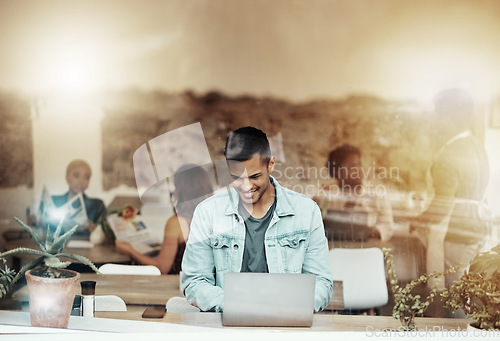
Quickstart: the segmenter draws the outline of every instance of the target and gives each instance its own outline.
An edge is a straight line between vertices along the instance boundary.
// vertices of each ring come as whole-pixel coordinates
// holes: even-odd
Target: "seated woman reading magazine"
[[[168,219],[164,231],[164,237],[161,249],[157,257],[152,257],[142,254],[132,247],[130,243],[122,241],[115,241],[117,252],[128,255],[141,264],[146,265],[154,265],[158,267],[162,274],[176,274],[180,272],[182,258],[189,233],[189,226],[196,206],[203,200],[212,195],[213,191],[213,187],[208,173],[202,167],[187,164],[179,168],[174,175],[174,183],[175,187],[174,196],[174,206],[176,214]]]

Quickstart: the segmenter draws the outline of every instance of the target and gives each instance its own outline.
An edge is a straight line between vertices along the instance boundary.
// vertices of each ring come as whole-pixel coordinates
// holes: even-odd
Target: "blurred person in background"
[[[449,267],[462,263],[466,266],[480,252],[489,236],[491,219],[484,197],[489,178],[489,163],[485,149],[481,141],[472,134],[474,105],[471,95],[463,89],[447,89],[437,94],[434,99],[435,111],[435,135],[439,149],[430,170],[434,192],[434,196],[427,209],[418,217],[412,221],[410,230],[422,235],[427,247],[426,256],[427,272],[441,271]],[[454,280],[458,280],[461,270],[456,273],[448,275],[446,279],[446,284],[451,285]],[[445,283],[441,281],[439,286],[444,287]]]
[[[393,217],[391,204],[386,197],[366,190],[363,181],[364,172],[362,171],[361,152],[359,148],[349,144],[344,144],[330,152],[326,165],[330,176],[336,180],[336,185],[321,187],[314,199],[320,206],[325,215],[327,210],[347,210],[367,212],[369,219],[368,224],[374,228],[373,235],[384,241],[390,240],[393,234]]]
[[[42,202],[40,207],[41,217],[39,224],[42,228],[46,228],[47,224],[54,229],[58,224],[62,215],[64,215],[64,226],[66,230],[77,224],[79,225],[79,233],[87,234],[93,230],[97,221],[101,215],[106,214],[106,208],[102,200],[88,197],[85,192],[89,185],[92,173],[90,165],[84,160],[80,159],[75,159],[69,163],[66,169],[66,181],[69,187],[67,192],[62,195],[54,195],[51,197],[54,207],[46,203]],[[67,211],[73,210],[65,210],[64,206],[74,199],[74,197],[81,193],[85,209],[86,218],[84,222],[80,220],[81,214],[78,214],[79,217],[72,217]],[[36,218],[32,218],[31,222],[36,225]],[[52,210],[58,212],[50,212]]]
[[[181,263],[190,229],[190,225],[196,205],[213,194],[213,185],[208,173],[202,168],[198,166],[190,164],[186,164],[178,169],[174,175],[174,181],[175,191],[173,192],[175,215],[169,218],[165,226],[163,243],[158,255],[154,257],[142,254],[133,248],[130,243],[116,240],[115,245],[118,252],[129,256],[141,264],[146,265],[153,265],[159,268],[162,274],[178,274],[181,270]]]

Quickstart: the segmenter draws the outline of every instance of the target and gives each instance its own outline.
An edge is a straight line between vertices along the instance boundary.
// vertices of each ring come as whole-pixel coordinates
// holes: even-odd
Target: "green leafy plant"
[[[12,281],[15,275],[15,271],[10,269],[5,265],[5,269],[0,269],[0,297],[3,297],[8,294],[10,288],[10,284]],[[5,263],[5,260],[3,260],[4,262]]]
[[[481,329],[500,329],[500,245],[497,245],[488,252],[482,253],[475,257],[470,264],[469,270],[464,272],[459,281],[455,282],[441,294],[446,303],[445,306],[454,312],[459,309],[463,310],[467,316],[473,318],[476,322],[474,326]]]
[[[61,276],[60,272],[56,270],[65,268],[72,263],[69,261],[60,261],[61,257],[69,258],[75,260],[88,266],[97,273],[103,275],[91,261],[85,257],[71,253],[66,253],[62,252],[67,241],[77,230],[78,225],[76,225],[63,234],[62,231],[63,218],[52,234],[48,227],[45,241],[29,226],[16,217],[13,218],[31,235],[41,250],[22,247],[10,250],[0,254],[0,259],[4,259],[10,256],[14,256],[22,254],[34,255],[39,257],[24,265],[15,276],[11,276],[12,272],[10,272],[3,277],[4,281],[2,284],[4,290],[0,290],[0,298],[8,293],[12,287],[27,271],[36,267],[40,267],[44,276],[47,277],[57,278]]]
[[[404,330],[417,330],[417,326],[415,320],[416,317],[421,317],[433,301],[437,294],[438,286],[441,277],[459,270],[463,265],[452,267],[444,271],[436,271],[428,274],[424,274],[408,283],[404,286],[400,286],[398,280],[394,265],[392,252],[390,248],[383,248],[383,251],[392,294],[393,294],[394,304],[392,315],[395,319],[399,319]],[[428,282],[432,278],[436,280],[431,290],[424,299],[421,295],[411,293],[418,286]]]
[[[122,209],[113,209],[115,210],[110,210],[103,214],[99,217],[96,223],[96,228],[97,230],[100,226],[101,227],[104,234],[111,242],[113,242],[117,239],[114,233],[107,220],[107,217],[112,214],[119,213],[121,213]]]

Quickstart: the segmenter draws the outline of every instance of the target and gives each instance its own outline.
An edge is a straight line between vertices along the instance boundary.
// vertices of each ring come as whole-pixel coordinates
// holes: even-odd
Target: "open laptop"
[[[285,326],[310,327],[312,323],[314,307],[315,274],[263,273],[226,273],[224,280],[224,307],[222,315],[222,325],[227,326]]]

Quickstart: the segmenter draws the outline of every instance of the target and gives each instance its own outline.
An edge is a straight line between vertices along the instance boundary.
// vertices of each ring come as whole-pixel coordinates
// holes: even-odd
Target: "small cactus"
[[[27,254],[39,256],[22,267],[17,274],[13,275],[13,271],[6,268],[6,270],[0,270],[0,297],[5,296],[10,290],[13,284],[15,283],[29,270],[39,266],[46,268],[46,272],[51,273],[54,269],[65,268],[72,263],[68,261],[64,262],[60,260],[60,257],[70,258],[88,266],[97,273],[102,275],[94,264],[88,258],[75,254],[62,252],[67,241],[77,230],[78,225],[76,225],[66,232],[61,235],[64,216],[60,221],[59,225],[52,234],[48,227],[45,241],[29,226],[16,217],[13,218],[31,235],[39,247],[39,250],[23,247],[10,250],[0,254],[0,259],[5,260],[7,257],[22,254]]]

